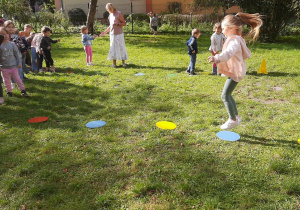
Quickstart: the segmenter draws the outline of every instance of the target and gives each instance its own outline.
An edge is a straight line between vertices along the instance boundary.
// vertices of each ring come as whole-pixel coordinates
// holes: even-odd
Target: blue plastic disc
[[[228,131],[221,131],[216,134],[220,139],[227,141],[236,141],[240,139],[240,135],[234,132]]]
[[[106,123],[105,121],[92,121],[88,123],[87,122],[86,127],[91,128],[96,128],[104,126]]]
[[[146,75],[143,73],[137,73],[134,75],[139,76]]]

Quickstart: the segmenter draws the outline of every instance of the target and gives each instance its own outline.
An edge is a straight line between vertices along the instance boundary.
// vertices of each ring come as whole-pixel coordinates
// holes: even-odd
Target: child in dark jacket
[[[46,63],[46,71],[49,71],[50,65],[51,67],[51,71],[54,72],[56,71],[54,66],[54,62],[51,55],[51,43],[55,43],[60,42],[60,39],[56,40],[53,40],[50,38],[51,30],[49,27],[45,27],[45,25],[42,29],[43,37],[41,41],[40,46],[39,46],[42,51],[44,59],[45,59]]]
[[[192,30],[192,35],[188,41],[187,40],[186,44],[188,47],[188,53],[190,57],[190,62],[188,67],[186,71],[186,72],[190,74],[190,76],[196,75],[194,71],[195,71],[195,65],[198,51],[197,42],[196,40],[200,37],[201,33],[199,29],[196,28]]]

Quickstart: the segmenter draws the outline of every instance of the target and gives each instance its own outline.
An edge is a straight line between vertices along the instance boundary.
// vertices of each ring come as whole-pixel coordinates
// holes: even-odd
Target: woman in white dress
[[[113,60],[113,64],[112,67],[116,69],[116,60],[122,60],[122,64],[124,68],[126,67],[125,60],[128,60],[128,56],[125,44],[123,29],[124,28],[121,27],[126,26],[126,22],[122,13],[116,9],[112,3],[107,3],[106,5],[106,9],[110,14],[108,18],[110,24],[108,28],[103,32],[102,32],[100,36],[104,36],[106,33],[110,32],[110,47],[109,54],[107,59],[109,60]]]

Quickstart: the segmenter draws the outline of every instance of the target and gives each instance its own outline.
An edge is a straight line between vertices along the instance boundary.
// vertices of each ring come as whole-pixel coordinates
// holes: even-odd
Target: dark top
[[[48,49],[49,45],[51,48],[51,43],[55,43],[59,42],[57,40],[53,40],[49,37],[47,37],[43,36],[43,37],[40,44],[40,48],[42,51],[50,51],[51,49],[50,50]]]
[[[189,37],[191,38],[186,42],[186,44],[188,47],[188,54],[194,54],[192,53],[195,49],[195,54],[199,53],[198,52],[197,41],[196,41],[197,39],[193,36]]]

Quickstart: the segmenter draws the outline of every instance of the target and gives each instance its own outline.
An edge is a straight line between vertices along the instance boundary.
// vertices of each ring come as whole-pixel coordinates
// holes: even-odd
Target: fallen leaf
[[[22,210],[26,210],[26,205],[22,205]]]
[[[68,172],[68,170],[69,169],[65,168],[63,170],[64,173]]]
[[[131,166],[133,162],[133,159],[131,159],[127,164],[127,166]]]

